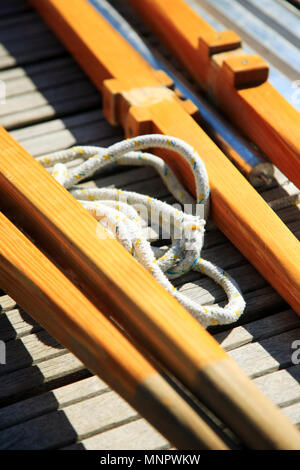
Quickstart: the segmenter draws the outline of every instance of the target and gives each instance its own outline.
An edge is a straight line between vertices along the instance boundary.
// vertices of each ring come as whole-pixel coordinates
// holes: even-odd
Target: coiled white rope
[[[46,167],[52,167],[51,174],[110,232],[153,275],[155,279],[183,305],[204,327],[215,324],[224,324],[236,321],[244,311],[245,303],[237,284],[226,272],[200,256],[204,240],[205,222],[209,209],[209,183],[206,169],[196,150],[182,140],[176,138],[153,134],[125,140],[106,149],[98,147],[75,147],[65,151],[60,151],[37,160]],[[112,162],[124,165],[149,165],[157,170],[172,195],[184,206],[203,209],[203,217],[183,212],[162,201],[129,191],[123,191],[112,188],[81,188],[75,186],[82,180],[92,175],[99,169]],[[191,269],[207,275],[223,288],[228,298],[227,306],[209,305],[203,306],[185,296],[176,289],[169,280],[176,278],[186,273]],[[195,177],[197,204],[177,179],[170,167],[160,157],[142,151],[148,148],[168,148],[180,154],[189,164]],[[172,243],[170,248],[153,248],[142,231],[143,220],[140,214],[145,209],[149,220],[155,219],[162,226],[170,223]],[[70,170],[65,164],[82,157],[86,160]]]

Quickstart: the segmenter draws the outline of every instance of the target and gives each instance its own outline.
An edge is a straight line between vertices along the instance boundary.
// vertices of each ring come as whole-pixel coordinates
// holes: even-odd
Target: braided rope
[[[181,140],[176,138],[153,134],[126,140],[113,145],[106,149],[92,146],[76,147],[37,159],[43,166],[51,168],[52,175],[122,244],[154,277],[158,282],[182,304],[204,327],[215,324],[224,324],[236,321],[243,312],[245,303],[237,284],[227,273],[212,263],[200,257],[203,245],[205,221],[208,215],[210,194],[208,177],[205,167],[196,150]],[[114,162],[121,165],[149,165],[155,168],[171,193],[184,207],[194,208],[187,213],[159,200],[129,191],[123,191],[113,188],[86,188],[75,186],[84,179],[92,175],[98,170],[108,164]],[[211,278],[224,289],[228,299],[226,306],[211,305],[203,306],[190,299],[175,288],[170,281],[190,271],[195,270]],[[181,155],[190,166],[195,177],[196,189],[196,202],[180,183],[169,166],[160,157],[142,151],[148,148],[158,148],[171,149]],[[145,210],[148,220],[153,219],[163,228],[168,225],[172,242],[169,248],[152,247],[143,231],[143,212],[145,217]],[[71,169],[65,164],[84,157],[84,162]],[[103,235],[103,231],[99,231],[99,236]],[[200,207],[203,214],[198,214]]]

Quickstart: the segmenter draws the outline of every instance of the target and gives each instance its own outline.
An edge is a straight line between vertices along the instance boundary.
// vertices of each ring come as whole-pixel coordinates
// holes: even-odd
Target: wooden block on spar
[[[220,32],[216,31],[206,31],[199,36],[198,48],[201,59],[209,57],[213,54],[235,49],[241,47],[241,38],[234,32],[229,30]]]
[[[202,36],[208,36],[218,33],[206,22],[183,0],[130,0],[131,3],[164,43],[183,64],[201,87],[212,94],[219,105],[228,115],[231,120],[262,149],[272,162],[276,165],[298,186],[300,185],[300,151],[298,135],[299,135],[300,115],[267,80],[259,86],[234,88],[220,73],[220,80],[215,79],[216,70],[229,55],[243,55],[243,50],[238,48],[225,52],[219,52],[212,55],[210,61],[200,57],[198,44],[200,30]]]
[[[258,55],[255,54],[251,55],[246,55],[233,57],[229,57],[225,59],[222,65],[222,72],[226,78],[236,88],[246,87],[259,85],[263,83],[268,79],[269,71],[269,65]]]

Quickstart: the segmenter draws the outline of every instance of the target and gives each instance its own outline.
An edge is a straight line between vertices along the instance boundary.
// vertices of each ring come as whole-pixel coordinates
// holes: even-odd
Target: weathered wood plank
[[[4,429],[11,426],[27,421],[34,418],[65,407],[83,400],[96,396],[109,390],[108,386],[97,376],[93,376],[74,383],[70,384],[64,386],[25,400],[13,404],[0,409],[0,429]]]
[[[7,351],[7,365],[1,367],[0,371],[0,375],[48,360],[56,356],[65,354],[65,350],[46,332],[39,327],[29,316],[27,321],[22,318],[18,310],[14,310],[7,315],[3,315],[0,319],[0,339],[5,339],[5,332],[10,338],[14,335],[18,335],[23,338],[16,341],[9,341]],[[230,350],[235,349],[245,344],[278,334],[297,327],[300,321],[298,317],[291,311],[287,311],[241,326],[233,328],[227,332],[219,333],[215,337],[226,350]],[[12,322],[7,325],[11,315],[16,325],[12,326]],[[39,331],[32,335],[34,329]],[[4,324],[3,328],[1,324]]]
[[[270,399],[277,405],[281,407],[285,407],[300,401],[300,370],[299,366],[293,366],[284,370],[280,370],[254,379],[254,382],[263,392]]]
[[[170,444],[145,421],[140,419],[130,423],[126,424],[86,439],[71,446],[66,447],[64,450],[141,450],[146,450],[165,449],[170,447]]]
[[[28,146],[32,146],[32,148],[36,150],[36,155],[50,152],[78,143],[92,142],[92,140],[88,140],[84,141],[85,136],[83,130],[87,130],[89,126],[84,125],[95,121],[85,121],[85,117],[83,117],[78,127],[82,125],[82,131],[73,134],[77,134],[77,139],[72,136],[72,132],[63,132],[66,130],[63,126],[64,121],[60,121],[60,128],[56,126],[58,122],[52,121],[50,123],[40,124],[40,129],[36,129],[35,126],[22,130],[16,132],[16,133],[20,132],[21,138],[27,140]],[[132,432],[133,439],[139,442],[139,437],[143,443],[144,435],[138,432],[139,426],[143,427],[145,424],[142,420],[138,420],[133,423],[121,426],[110,431],[105,432],[84,440],[86,448],[103,448],[106,444],[108,449],[112,449],[115,442],[122,444],[122,441],[124,444],[124,448],[128,448],[128,436]],[[267,394],[267,390],[273,391],[273,395],[278,397],[276,402],[284,406],[289,403],[282,401],[284,397],[284,391],[288,390],[292,393],[286,393],[287,400],[297,400],[297,381],[299,378],[298,376],[294,383],[287,378],[292,376],[289,373],[287,377],[273,378],[274,374],[281,374],[286,371],[278,371],[256,379],[254,380],[257,381],[261,380],[262,383],[266,384],[265,389],[262,390]],[[256,291],[250,292],[246,295],[248,306],[250,303],[250,312],[260,311],[261,313],[265,309],[269,311],[278,306],[281,301],[278,295],[270,287],[265,287]],[[250,324],[250,331],[247,324],[242,332],[237,332],[232,329],[233,336],[228,335],[228,341],[237,341],[237,346],[239,341],[243,341],[247,342],[253,340],[261,338],[259,329],[259,325],[252,325],[252,330]],[[224,258],[228,257],[229,266],[230,265],[240,262],[238,260],[241,255],[227,243],[227,245],[223,244],[217,250],[217,247],[211,250],[211,255],[216,260],[220,259],[218,256],[217,251],[221,253],[223,249]],[[21,414],[21,421],[32,418],[37,415],[33,414],[37,412],[39,416],[42,413],[48,413],[54,409],[55,403],[47,408],[46,403],[44,408],[36,405],[36,400],[44,395],[30,399],[33,407],[30,414],[29,404],[28,406],[28,413],[27,417]],[[19,335],[22,336],[32,332],[30,322],[29,323],[25,321],[23,324],[19,314],[14,313],[16,329]],[[227,240],[221,235],[219,231],[215,230],[207,234],[208,245],[211,246],[210,244],[218,241],[218,235],[220,235],[221,243]],[[284,215],[288,221],[293,221],[297,220],[297,208],[292,208],[284,209],[281,211],[288,216]],[[269,330],[269,326],[262,324],[262,328],[265,327],[267,332],[271,331],[280,332],[275,328],[280,328],[279,324],[275,323],[273,326],[273,330]],[[30,86],[35,87],[35,81],[31,85],[30,80],[26,79],[23,83],[23,85],[28,87],[28,91],[30,91]],[[43,85],[47,86],[46,76],[47,72],[45,74],[41,79],[39,86],[39,90]],[[12,94],[17,92],[17,81],[9,89]],[[141,176],[142,180],[135,179],[136,182],[145,181],[147,177],[147,172],[140,171],[145,175]],[[118,186],[122,179],[122,176],[116,175],[115,181],[116,186]],[[27,409],[21,406],[26,402],[18,402],[20,412],[22,408]],[[69,401],[64,402],[62,397],[61,406],[70,403]],[[6,315],[1,315],[0,320],[0,333],[1,331],[1,319],[6,317]],[[17,74],[17,69],[3,72],[1,73],[16,72]],[[278,382],[278,386],[284,383],[284,386],[278,388],[274,385]],[[111,182],[110,184],[113,184],[114,177],[108,177]],[[264,319],[271,322],[273,317],[274,316]],[[49,130],[51,134],[47,137],[48,130],[47,126],[49,126]],[[273,192],[275,200],[278,193]],[[92,139],[94,135],[94,129],[91,132]],[[291,323],[287,322],[291,326],[293,325],[293,321],[291,318]],[[71,370],[64,372],[67,374],[73,370],[71,366]],[[82,389],[82,398],[85,398],[84,392]],[[49,393],[54,395],[58,390]],[[61,360],[65,360],[66,356],[62,356]],[[58,148],[54,148],[55,144],[60,146]],[[285,324],[282,324],[282,327],[289,327]],[[149,442],[152,442],[152,437],[149,437]],[[80,392],[77,397],[80,401]],[[12,425],[17,423],[11,422],[12,423],[6,425]],[[19,69],[19,73],[21,74],[23,70]],[[137,429],[136,434],[134,434],[134,429]],[[66,128],[72,127],[67,124]],[[77,116],[73,118],[76,122]],[[51,147],[51,141],[52,139],[53,147]],[[1,410],[0,412],[0,422],[1,420]],[[79,449],[82,444],[78,444]],[[51,76],[54,73],[50,71]],[[148,435],[146,429],[145,431],[146,435]],[[30,136],[31,131],[34,133]],[[134,170],[135,171],[139,171],[142,169]],[[76,129],[74,125],[72,129]],[[44,363],[48,363],[47,359]],[[148,445],[146,441],[144,445]],[[73,448],[77,448],[76,444]],[[34,139],[36,135],[38,138]],[[26,146],[25,141],[23,145]],[[20,324],[17,322],[21,320]],[[93,379],[86,379],[87,381]],[[53,132],[51,132],[51,125],[52,129]],[[44,78],[46,82],[43,82]],[[55,112],[54,114],[51,116],[55,116]],[[234,335],[238,334],[238,337]],[[70,388],[70,385],[66,386]],[[138,424],[143,422],[144,424]],[[127,443],[125,442],[127,437]],[[131,176],[134,177],[133,173]],[[60,60],[65,60],[64,58]],[[76,384],[71,384],[75,386]],[[149,430],[150,435],[152,435]],[[124,178],[126,180],[125,175]],[[129,180],[129,184],[131,184]],[[1,332],[0,337],[1,339]]]
[[[29,6],[27,2],[24,0],[1,0],[1,5],[0,3],[1,9],[1,14],[3,15],[18,14],[21,12],[29,10]]]
[[[75,378],[83,378],[87,376],[87,373],[82,363],[74,356],[70,353],[68,353],[63,356],[57,357],[33,366],[28,367],[8,374],[2,377],[0,391],[0,400],[2,404],[12,401],[16,401],[30,391],[32,393],[42,390],[59,381],[66,383]]]
[[[294,205],[289,207],[288,207],[277,211],[277,215],[287,224],[291,224],[290,223],[299,221],[300,212],[299,207],[299,205]]]
[[[93,123],[103,120],[105,120],[101,108],[68,116],[62,119],[55,119],[41,123],[32,125],[25,128],[21,128],[10,132],[11,136],[24,146],[29,145],[30,152],[35,156],[33,147],[37,141],[42,147],[43,143],[43,139],[48,137],[51,133],[54,140],[59,132],[68,130],[70,131],[75,128],[88,124],[93,125]],[[55,142],[49,151],[52,152],[56,151]],[[68,145],[66,141],[65,147],[66,149]],[[41,152],[42,154],[48,152],[48,149],[46,152]]]
[[[21,40],[30,38],[32,47],[37,40],[36,35],[42,35],[49,32],[49,28],[47,27],[45,23],[41,22],[39,17],[33,12],[28,13],[30,14],[22,15],[21,17],[13,19],[13,21],[4,18],[4,20],[0,20],[0,26],[1,30],[0,36],[0,40],[3,45],[15,43],[18,36],[23,39]],[[49,33],[47,37],[50,37]],[[0,53],[1,55],[1,48]]]
[[[4,430],[0,434],[0,448],[13,450],[28,449],[32,450],[39,449],[51,449],[65,446],[74,442],[79,439],[83,439],[92,435],[115,427],[120,425],[137,419],[139,415],[126,402],[113,392],[108,392],[100,395],[69,406],[61,410],[49,413],[26,422],[16,425]]]
[[[262,193],[263,198],[268,202],[273,201],[282,197],[284,197],[292,195],[299,194],[299,190],[293,183],[289,182],[286,182],[288,183],[282,185],[278,188],[271,189]]]
[[[245,323],[257,319],[258,317],[265,316],[268,314],[272,314],[275,312],[281,311],[286,308],[287,308],[287,304],[285,302],[275,290],[269,286],[250,292],[245,294],[244,296],[246,303],[246,308],[244,313],[241,318],[241,323]]]
[[[243,325],[244,326],[233,327],[230,331],[216,334],[215,337],[222,347],[228,351],[239,347],[247,343],[259,341],[268,337],[274,336],[286,331],[291,330],[300,326],[300,319],[293,311],[289,310],[287,311],[278,313],[262,319]]]
[[[31,334],[13,341],[9,341],[6,345],[6,364],[0,367],[0,376],[10,373],[29,366],[38,364],[40,362],[56,357],[64,355],[67,351],[52,337],[45,331],[41,331],[35,334]]]
[[[19,338],[40,331],[42,328],[27,314],[21,310],[17,309],[14,309],[0,315],[0,339],[6,341]],[[249,293],[245,295],[247,306],[245,314],[241,318],[242,324],[245,316],[249,322],[251,318],[256,318],[260,313],[269,314],[273,312],[281,306],[283,302],[275,291],[270,287],[266,287]],[[228,335],[228,342],[224,341],[223,347],[227,345],[229,349],[231,343],[236,341],[236,345],[240,345],[239,342],[243,339],[247,342],[250,337],[246,331],[247,329],[247,324],[244,329],[240,331],[238,326],[232,330],[232,325],[226,325],[222,327],[212,328],[213,331],[223,328],[231,333],[224,332],[219,334],[220,341]],[[285,325],[288,329],[291,324],[288,321]],[[238,332],[234,333],[237,328]]]
[[[43,92],[37,91],[26,93],[24,95],[8,98],[4,106],[0,108],[1,125],[5,125],[5,118],[9,115],[27,111],[28,110],[49,104],[53,106],[59,102],[82,97],[93,93],[97,94],[97,93],[93,86],[85,80],[79,80],[71,84],[73,85],[68,84],[50,88]]]
[[[14,42],[16,41],[9,41],[4,45],[0,46],[0,70],[6,68],[18,65],[24,65],[39,60],[43,60],[59,56],[60,55],[65,54],[65,50],[61,44],[53,37],[50,32],[44,32],[39,39],[39,40],[32,44],[32,40],[29,38],[22,38],[22,41]]]
[[[200,303],[218,303],[225,299],[225,294],[221,287],[208,278],[198,278],[196,281],[184,283],[180,289],[181,293],[187,294],[189,298]],[[267,283],[263,277],[259,275],[257,271],[250,264],[246,264],[228,270],[228,273],[235,279],[237,279],[241,290],[244,293],[265,287]]]
[[[27,139],[21,142],[24,148],[29,151],[32,155],[36,157],[73,146],[80,143],[80,145],[88,145],[107,140],[110,138],[115,138],[110,141],[115,141],[122,140],[122,136],[120,134],[120,129],[109,126],[105,120],[100,118],[94,121],[82,124],[78,126],[70,127],[52,133],[50,132],[45,135],[31,139]],[[104,142],[102,145],[107,146]]]
[[[16,307],[16,303],[12,298],[5,294],[6,295],[0,296],[0,312],[2,313],[10,310]]]
[[[5,342],[14,339],[20,338],[29,334],[31,334],[41,330],[41,326],[36,323],[29,315],[20,309],[13,309],[6,313],[0,315],[0,340],[5,341]]]

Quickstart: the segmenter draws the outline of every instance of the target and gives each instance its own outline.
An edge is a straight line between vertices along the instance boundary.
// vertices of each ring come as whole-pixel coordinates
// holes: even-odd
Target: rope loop
[[[224,271],[210,262],[201,258],[205,229],[209,208],[210,191],[208,176],[203,162],[195,149],[185,142],[177,138],[155,134],[136,137],[119,142],[106,149],[92,146],[76,147],[37,159],[44,167],[48,167],[52,175],[120,242],[154,277],[173,296],[205,327],[210,325],[230,323],[236,321],[245,309],[245,302],[235,281]],[[156,169],[170,192],[179,203],[184,206],[184,210],[143,194],[111,188],[90,188],[78,184],[108,164],[112,163],[121,165],[150,166]],[[197,271],[209,277],[222,287],[228,299],[227,303],[223,308],[216,304],[204,306],[189,298],[174,287],[170,280],[175,279],[191,270]],[[170,167],[159,157],[143,151],[148,148],[170,149],[179,154],[189,165],[195,178],[196,202],[178,180]],[[145,236],[145,224],[150,221],[152,226],[168,233],[167,238],[171,238],[171,245],[166,247],[151,246],[151,236]],[[73,169],[69,166],[77,163]]]

